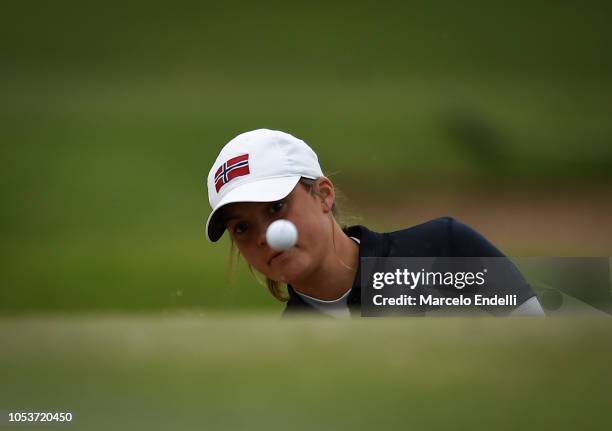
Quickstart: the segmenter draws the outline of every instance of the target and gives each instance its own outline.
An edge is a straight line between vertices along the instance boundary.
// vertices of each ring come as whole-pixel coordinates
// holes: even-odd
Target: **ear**
[[[322,208],[325,213],[331,213],[335,202],[335,191],[332,181],[325,177],[321,177],[316,180],[314,186],[314,190],[316,194],[320,197],[321,201]]]

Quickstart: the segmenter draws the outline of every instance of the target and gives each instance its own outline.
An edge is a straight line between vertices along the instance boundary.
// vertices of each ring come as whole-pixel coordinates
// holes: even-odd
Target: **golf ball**
[[[266,239],[269,246],[273,249],[279,251],[284,251],[290,249],[296,244],[298,235],[297,228],[292,222],[280,218],[269,225],[266,232]]]

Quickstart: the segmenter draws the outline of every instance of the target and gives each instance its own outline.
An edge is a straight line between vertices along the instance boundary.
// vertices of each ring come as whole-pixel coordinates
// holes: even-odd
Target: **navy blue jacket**
[[[353,285],[348,297],[348,304],[352,312],[359,312],[361,304],[361,285],[360,278],[362,257],[505,257],[502,253],[479,233],[468,226],[450,217],[443,217],[406,229],[388,233],[379,233],[371,231],[363,226],[353,226],[345,229],[345,234],[360,239],[359,250],[359,265]],[[297,294],[292,287],[288,285],[289,300],[283,313],[283,317],[298,313],[309,312],[321,314]],[[524,283],[517,283],[516,290],[512,293],[517,295],[517,306],[536,294],[523,278]]]

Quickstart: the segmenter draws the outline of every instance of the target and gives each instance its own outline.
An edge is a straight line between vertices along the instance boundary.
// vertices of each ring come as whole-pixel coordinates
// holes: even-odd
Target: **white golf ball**
[[[284,251],[290,249],[296,244],[298,235],[297,228],[292,222],[280,218],[269,225],[266,232],[266,239],[269,246],[278,251]]]

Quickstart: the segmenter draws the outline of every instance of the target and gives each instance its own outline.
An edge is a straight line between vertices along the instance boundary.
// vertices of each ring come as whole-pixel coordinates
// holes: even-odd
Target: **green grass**
[[[226,245],[214,249],[203,240],[203,225],[208,209],[204,179],[220,147],[239,132],[262,127],[285,129],[306,140],[318,153],[324,169],[356,205],[353,213],[371,215],[360,222],[376,229],[398,228],[414,222],[410,216],[390,218],[373,210],[381,201],[413,206],[423,196],[468,196],[474,192],[564,194],[567,189],[609,192],[612,168],[611,78],[609,4],[595,1],[574,5],[461,3],[359,2],[341,3],[309,2],[306,7],[279,2],[214,4],[189,1],[174,5],[108,2],[96,6],[67,1],[32,6],[9,0],[0,19],[2,66],[0,70],[0,194],[0,310],[55,309],[158,309],[177,306],[236,307],[274,306],[243,270],[236,275],[239,295],[226,289]],[[529,244],[519,244],[521,250],[542,249]]]
[[[119,87],[110,84],[89,97],[88,87],[81,82],[83,94],[72,95],[62,92],[18,112],[4,113],[2,157],[5,163],[0,178],[2,196],[0,251],[2,258],[0,309],[10,309],[157,308],[180,306],[276,306],[242,269],[237,278],[237,289],[245,294],[227,293],[227,242],[213,248],[204,238],[204,222],[209,210],[204,179],[219,147],[236,133],[247,129],[264,126],[289,130],[304,138],[318,150],[323,165],[350,200],[349,214],[370,214],[357,222],[375,229],[396,229],[421,221],[372,211],[382,202],[419,206],[423,194],[433,203],[438,192],[468,196],[475,189],[504,187],[518,194],[539,188],[547,193],[562,184],[597,189],[607,181],[600,176],[610,147],[601,148],[597,142],[612,137],[612,127],[594,107],[575,116],[558,103],[559,94],[550,86],[540,99],[523,108],[520,99],[526,96],[520,86],[497,83],[495,93],[487,95],[481,87],[469,97],[482,99],[482,111],[506,126],[512,138],[503,150],[503,162],[482,163],[443,133],[442,96],[435,94],[435,85],[412,94],[416,84],[390,83],[360,87],[335,88],[330,83],[293,90],[291,100],[284,96],[289,87],[280,87],[273,91],[223,83],[227,92],[218,89],[192,113],[183,106],[188,97],[171,86],[158,92],[151,86],[140,91],[124,88],[133,106],[122,107]],[[591,88],[581,96],[593,104],[601,103],[599,89]],[[597,138],[590,144],[577,140],[586,129]],[[195,81],[194,86],[204,92],[215,83]],[[242,102],[265,99],[267,104],[255,108]],[[53,97],[56,104],[49,112],[40,112]],[[604,160],[590,169],[585,168],[594,159]],[[185,293],[180,299],[172,296],[178,289]],[[411,96],[402,103],[402,92]],[[555,129],[556,120],[564,126]]]
[[[611,351],[609,320],[589,319],[514,320],[510,319],[366,319],[350,322],[314,320],[282,320],[263,314],[244,317],[190,313],[183,314],[127,315],[34,316],[0,319],[2,387],[0,394],[0,410],[73,410],[76,423],[64,429],[245,429],[365,429],[369,428],[446,430],[451,429],[608,429],[612,424],[608,411]]]

